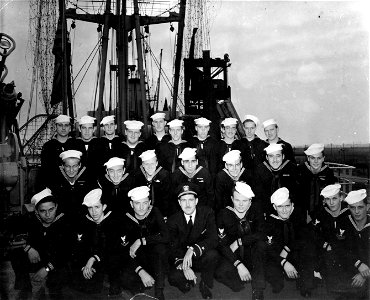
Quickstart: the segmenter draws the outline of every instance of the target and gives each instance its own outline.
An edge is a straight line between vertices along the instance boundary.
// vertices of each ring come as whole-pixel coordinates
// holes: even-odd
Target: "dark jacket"
[[[186,147],[190,147],[187,141],[183,140],[180,144],[176,145],[171,141],[167,143],[163,143],[159,144],[155,150],[159,162],[160,163],[158,164],[171,173],[172,173],[181,165],[181,161],[178,157]]]
[[[125,164],[126,172],[131,173],[138,169],[141,164],[141,160],[139,156],[145,151],[147,150],[147,147],[145,143],[141,141],[139,141],[137,145],[133,148],[129,147],[125,141],[123,141],[123,142],[115,144],[113,152],[115,157],[117,157],[125,159]]]

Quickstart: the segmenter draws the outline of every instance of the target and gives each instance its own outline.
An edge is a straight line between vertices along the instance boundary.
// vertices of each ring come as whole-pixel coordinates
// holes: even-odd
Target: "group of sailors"
[[[183,121],[178,119],[166,122],[164,112],[151,115],[153,134],[144,141],[140,140],[143,123],[135,120],[125,121],[125,137],[117,136],[114,116],[105,116],[100,124],[104,133],[100,138],[95,137],[95,118],[86,115],[79,120],[80,138],[70,137],[71,127],[70,117],[61,114],[55,119],[56,135],[44,145],[41,157],[41,175],[36,187],[40,190],[31,199],[21,232],[26,232],[25,243],[12,251],[12,265],[16,275],[15,288],[27,293],[32,292],[31,280],[46,283],[51,298],[63,298],[63,288],[67,285],[84,293],[100,293],[106,277],[109,284],[109,296],[118,296],[124,289],[135,294],[153,286],[155,298],[164,299],[165,276],[171,285],[186,293],[197,284],[203,299],[211,299],[214,278],[234,291],[241,291],[247,282],[252,282],[252,299],[263,299],[267,281],[271,285],[273,293],[279,294],[284,286],[284,279],[296,280],[298,290],[303,297],[310,297],[319,280],[324,280],[329,292],[341,299],[366,298],[370,273],[369,264],[369,242],[370,218],[367,214],[367,196],[365,188],[344,194],[332,171],[324,162],[324,144],[313,144],[305,150],[307,161],[297,167],[292,146],[279,137],[279,126],[273,118],[262,123],[267,140],[260,139],[255,133],[260,121],[254,115],[246,115],[242,121],[246,137],[236,138],[238,119],[228,117],[221,122],[222,140],[217,140],[209,135],[210,121],[205,118],[194,119],[195,134],[190,140],[183,140],[184,129]]]

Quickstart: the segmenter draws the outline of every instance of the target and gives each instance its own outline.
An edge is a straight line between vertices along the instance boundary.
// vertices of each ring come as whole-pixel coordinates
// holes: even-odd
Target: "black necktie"
[[[189,239],[193,226],[192,216],[191,215],[187,224],[187,235]]]

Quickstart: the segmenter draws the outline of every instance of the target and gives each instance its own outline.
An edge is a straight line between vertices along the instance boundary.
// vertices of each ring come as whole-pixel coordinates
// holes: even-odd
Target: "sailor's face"
[[[146,173],[150,176],[152,176],[155,172],[158,165],[157,158],[155,157],[152,158],[143,162],[142,165]]]
[[[284,220],[287,220],[290,216],[293,210],[293,202],[292,204],[289,198],[288,200],[283,203],[279,205],[273,205],[275,209],[276,210],[279,217]]]
[[[250,208],[252,199],[245,196],[236,191],[234,191],[232,198],[231,196],[232,200],[234,209],[240,213],[244,213],[245,212]]]
[[[57,204],[56,204],[53,202],[45,202],[38,205],[36,210],[38,215],[43,223],[47,224],[51,224],[55,219],[57,210]]]
[[[228,125],[230,126],[225,126],[223,130],[225,137],[227,137],[229,139],[234,139],[235,137],[236,132],[237,130],[236,125]]]
[[[107,169],[107,174],[110,179],[115,185],[121,182],[123,176],[125,171],[125,169],[123,165],[118,165],[120,166],[113,166]]]
[[[135,215],[140,217],[145,215],[148,211],[150,206],[150,201],[148,197],[141,199],[133,201],[132,199],[131,202],[131,206],[133,209],[135,213]]]
[[[68,177],[72,178],[76,176],[78,173],[81,166],[80,160],[77,158],[66,158],[63,162],[63,168]]]
[[[225,167],[232,176],[237,176],[239,175],[242,168],[242,165],[241,158],[233,163],[225,163]]]
[[[365,200],[360,201],[356,203],[349,205],[348,206],[351,214],[355,221],[362,221],[367,218],[367,206],[365,202],[366,201],[366,197]]]
[[[181,139],[183,131],[182,127],[173,127],[169,129],[169,132],[173,141],[181,141]]]
[[[81,136],[81,138],[85,141],[90,141],[92,139],[95,129],[93,124],[84,124],[80,126]]]
[[[191,194],[185,194],[180,197],[179,202],[180,206],[182,210],[185,214],[190,215],[195,211],[198,200],[195,195]]]
[[[330,211],[335,212],[339,211],[341,207],[341,196],[339,191],[336,195],[329,197],[325,197],[324,200],[327,206],[330,210]]]
[[[134,145],[138,142],[141,135],[141,131],[139,130],[126,129],[125,132],[127,138],[127,142]]]
[[[106,208],[106,204],[102,205],[100,202],[92,206],[90,206],[88,207],[88,211],[90,216],[95,222],[99,222],[103,216],[104,212],[104,211]]]
[[[62,137],[67,137],[69,134],[71,130],[71,127],[70,123],[57,123],[56,125],[56,129],[57,135],[58,135]]]
[[[163,132],[166,124],[166,121],[163,119],[155,119],[157,120],[153,120],[152,123],[153,127],[155,132]]]
[[[210,127],[209,125],[197,125],[195,128],[197,133],[197,137],[202,140],[204,140],[208,135],[208,134]]]
[[[324,157],[322,153],[318,153],[320,154],[310,155],[306,158],[308,158],[309,165],[313,168],[312,169],[316,170],[320,170],[324,161]]]
[[[274,124],[267,126],[264,130],[266,136],[269,141],[274,141],[277,137],[278,133],[278,129],[276,125]]]
[[[198,161],[195,156],[188,159],[184,160],[181,161],[181,163],[187,173],[192,174],[196,169],[198,162]]]
[[[248,140],[254,139],[256,130],[256,124],[252,121],[248,121],[243,124],[243,125],[246,136]]]
[[[275,151],[277,152],[273,152],[267,155],[267,159],[270,166],[274,169],[278,169],[282,164],[284,157],[284,156],[282,153],[282,151]]]
[[[116,127],[117,127],[114,122],[114,121],[108,123],[103,126],[105,134],[108,135],[114,135],[115,133]]]

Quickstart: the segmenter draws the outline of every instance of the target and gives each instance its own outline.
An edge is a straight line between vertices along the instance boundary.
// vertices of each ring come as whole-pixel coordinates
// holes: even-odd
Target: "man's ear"
[[[107,207],[107,205],[105,204],[103,204],[103,210],[104,212]]]
[[[274,203],[273,206],[274,208],[277,212],[277,207]]]
[[[133,209],[133,201],[131,199],[130,204]]]

